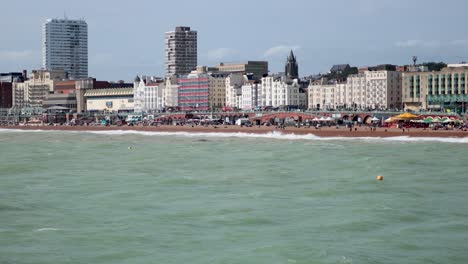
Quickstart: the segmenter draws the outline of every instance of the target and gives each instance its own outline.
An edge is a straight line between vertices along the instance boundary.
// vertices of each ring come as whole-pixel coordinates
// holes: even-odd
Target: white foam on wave
[[[46,132],[47,130],[36,129],[32,130],[15,129],[6,129],[2,128],[1,130],[0,128],[0,133],[5,133],[22,132],[26,133],[29,132]]]
[[[58,231],[62,229],[56,228],[41,228],[39,229],[34,230],[38,232],[51,231]]]
[[[388,141],[415,142],[433,142],[456,143],[468,143],[468,137],[463,138],[447,137],[412,137],[408,136],[388,137],[322,137],[311,134],[306,134],[300,135],[288,133],[285,134],[280,132],[275,131],[261,134],[257,133],[233,132],[234,133],[222,132],[154,132],[146,131],[110,130],[108,131],[87,131],[90,133],[108,135],[126,135],[131,134],[149,136],[176,136],[187,137],[230,138],[256,138],[275,139],[298,140],[309,140],[332,141],[340,140],[351,141],[373,141],[377,142]]]
[[[271,139],[294,140],[328,141],[354,141],[379,142],[386,142],[390,141],[399,142],[435,142],[464,144],[468,143],[468,137],[461,138],[449,137],[412,137],[408,136],[386,137],[322,137],[311,134],[304,134],[300,135],[288,133],[283,133],[274,131],[267,133],[256,133],[234,132],[168,132],[148,131],[126,130],[114,130],[94,131],[90,130],[86,131],[74,131],[52,130],[32,130],[10,129],[0,129],[0,132],[54,132],[77,133],[88,133],[102,135],[113,135],[117,136],[130,135],[155,136],[175,136],[197,138],[203,137],[206,138],[258,138]]]

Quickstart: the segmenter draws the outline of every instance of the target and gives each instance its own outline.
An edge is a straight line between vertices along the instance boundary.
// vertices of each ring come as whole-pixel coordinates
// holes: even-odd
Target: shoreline
[[[419,138],[423,137],[442,138],[463,138],[468,137],[468,131],[452,130],[424,130],[420,128],[413,128],[404,132],[400,129],[394,128],[378,128],[375,132],[366,127],[358,127],[356,132],[354,129],[351,131],[343,126],[338,129],[335,127],[323,127],[319,129],[302,127],[301,128],[291,127],[287,127],[283,129],[272,127],[257,127],[221,126],[197,126],[193,127],[189,126],[171,126],[161,125],[156,127],[152,126],[60,126],[0,126],[0,129],[34,130],[51,131],[131,131],[154,132],[177,132],[200,133],[242,133],[267,134],[275,132],[287,135],[312,135],[320,137],[374,137],[378,138],[393,137],[399,137],[403,136]]]

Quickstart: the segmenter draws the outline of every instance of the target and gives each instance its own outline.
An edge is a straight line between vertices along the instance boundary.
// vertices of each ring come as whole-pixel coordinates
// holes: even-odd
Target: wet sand
[[[66,131],[107,131],[114,130],[137,131],[162,132],[182,132],[205,133],[253,133],[264,134],[274,132],[278,132],[284,134],[294,134],[299,135],[310,134],[322,137],[397,137],[401,136],[418,137],[448,137],[461,138],[468,137],[468,131],[452,130],[434,130],[417,128],[405,129],[404,133],[402,129],[392,128],[379,128],[375,131],[371,131],[371,129],[366,127],[361,127],[353,128],[352,131],[344,127],[337,128],[335,127],[323,127],[319,129],[312,127],[309,128],[305,127],[298,128],[294,127],[287,127],[284,129],[263,126],[259,127],[250,127],[228,126],[219,125],[219,126],[177,126],[169,126],[161,125],[156,127],[152,126],[0,126],[1,129],[43,130],[47,131],[51,130]]]

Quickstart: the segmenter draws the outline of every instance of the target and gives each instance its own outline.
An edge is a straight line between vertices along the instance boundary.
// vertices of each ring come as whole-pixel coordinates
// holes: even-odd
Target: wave
[[[119,136],[130,135],[153,136],[175,136],[195,138],[256,138],[288,140],[299,140],[322,141],[355,141],[378,142],[386,142],[390,141],[399,142],[435,142],[464,144],[468,144],[468,137],[461,138],[449,137],[413,137],[407,136],[385,137],[322,137],[311,134],[307,134],[301,135],[277,132],[275,131],[261,134],[257,133],[233,132],[169,132],[147,131],[125,130],[116,130],[94,131],[89,130],[81,131],[46,130],[32,130],[10,129],[0,129],[0,132],[27,132],[31,133],[44,132],[50,133],[51,132],[80,133],[88,133],[102,135],[114,135]]]
[[[62,229],[56,228],[41,228],[39,229],[33,230],[38,232],[51,231],[58,231]]]

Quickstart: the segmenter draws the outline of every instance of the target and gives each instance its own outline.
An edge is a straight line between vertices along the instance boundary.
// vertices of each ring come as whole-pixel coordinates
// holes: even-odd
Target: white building
[[[226,92],[225,97],[226,103],[226,107],[231,108],[238,108],[239,104],[240,104],[238,99],[242,94],[242,87],[246,82],[246,78],[243,74],[239,73],[232,73],[228,75],[225,81]]]
[[[369,71],[349,76],[346,83],[338,83],[330,84],[323,80],[321,84],[311,83],[308,89],[309,95],[309,109],[339,109],[343,108],[364,109],[382,109],[401,108],[402,96],[402,81],[400,72],[383,70],[381,71]]]
[[[307,102],[306,94],[300,89],[301,85],[297,79],[292,80],[288,80],[283,77],[271,76],[261,78],[261,87],[259,104],[260,106],[283,107],[307,107],[306,100]]]
[[[260,86],[259,82],[250,82],[242,86],[241,100],[242,104],[238,107],[244,110],[252,110],[259,106],[259,94]]]
[[[152,79],[136,76],[134,83],[134,111],[138,113],[146,112],[152,112],[162,110],[164,107],[164,90],[165,84],[161,81],[156,81]]]
[[[87,23],[83,20],[55,19],[48,19],[43,26],[42,38],[43,68],[47,70],[62,70],[66,71],[71,79],[88,78],[88,30]]]
[[[115,88],[93,89],[86,89],[84,95],[86,103],[86,110],[92,112],[96,111],[101,112],[134,112],[133,88],[125,88]]]

